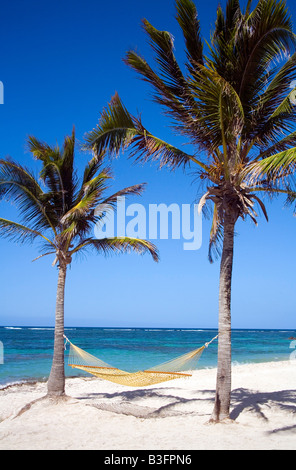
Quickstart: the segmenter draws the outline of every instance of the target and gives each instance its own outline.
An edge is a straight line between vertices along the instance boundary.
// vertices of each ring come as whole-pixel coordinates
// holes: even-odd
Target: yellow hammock
[[[208,347],[218,336],[218,335],[210,341],[201,347],[177,358],[146,370],[135,372],[127,372],[113,367],[76,346],[65,336],[66,344],[69,342],[70,346],[68,365],[74,368],[85,371],[99,378],[104,379],[122,385],[137,387],[152,385],[179,378],[192,376],[192,371],[196,368],[196,364],[200,357],[204,349]],[[187,371],[190,373],[183,373]]]

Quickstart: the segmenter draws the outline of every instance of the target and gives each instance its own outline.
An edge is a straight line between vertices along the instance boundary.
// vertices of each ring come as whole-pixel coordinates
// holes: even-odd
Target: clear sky
[[[168,122],[160,113],[160,108],[150,101],[151,89],[134,74],[122,61],[126,51],[135,48],[150,60],[151,54],[147,39],[141,27],[141,18],[147,18],[156,28],[170,31],[174,35],[177,59],[184,60],[183,42],[175,17],[174,0],[115,0],[108,2],[97,0],[12,0],[2,3],[0,23],[1,55],[0,79],[4,84],[4,105],[0,105],[0,156],[4,157],[8,155],[31,167],[37,166],[24,148],[27,135],[33,135],[51,144],[62,143],[64,136],[70,133],[74,124],[78,140],[96,125],[100,113],[116,90],[132,114],[141,113],[144,124],[154,134],[177,145],[183,144],[168,130]],[[210,264],[207,257],[209,232],[209,221],[203,220],[202,247],[196,251],[183,251],[183,240],[156,240],[161,259],[157,265],[150,256],[124,255],[112,257],[92,256],[74,261],[67,277],[65,324],[69,326],[129,326],[215,328],[218,324],[218,297],[219,263]],[[233,277],[232,322],[233,328],[296,328],[295,314],[296,308],[295,242],[296,222],[291,209],[283,208],[283,200],[266,201],[270,219],[268,224],[262,215],[256,228],[250,221],[237,223]],[[38,246],[20,246],[0,238],[1,269],[0,274],[0,325],[54,325],[54,317],[57,276],[57,269],[52,267],[50,257],[31,263],[38,254]],[[147,182],[148,186],[143,197],[130,199],[130,203],[157,204],[191,204],[200,195],[199,188],[190,172],[158,170],[156,165],[136,166],[125,156],[113,162],[114,190],[137,183]],[[208,39],[215,20],[217,0],[196,1],[204,37]],[[1,202],[0,213],[2,217],[15,219],[15,209]],[[77,153],[78,169],[83,168],[89,156]],[[288,1],[295,21],[295,3]]]

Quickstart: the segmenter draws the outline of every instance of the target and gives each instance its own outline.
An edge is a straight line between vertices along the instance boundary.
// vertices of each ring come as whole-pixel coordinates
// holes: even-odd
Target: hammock
[[[199,359],[204,349],[208,347],[218,336],[218,335],[210,341],[201,347],[177,358],[146,370],[135,372],[127,372],[113,367],[71,343],[68,338],[64,336],[66,343],[69,342],[70,346],[68,365],[74,368],[85,371],[99,378],[104,379],[117,384],[135,387],[139,387],[157,384],[171,380],[181,378],[192,376],[192,370],[194,370]],[[190,373],[183,373],[187,371]]]

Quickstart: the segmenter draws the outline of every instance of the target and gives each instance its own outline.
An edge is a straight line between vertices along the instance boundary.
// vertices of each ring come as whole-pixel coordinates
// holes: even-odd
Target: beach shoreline
[[[213,406],[215,392],[216,368],[201,369],[194,372],[191,378],[175,380],[157,385],[140,388],[125,387],[90,377],[66,378],[67,400],[57,404],[51,400],[38,400],[46,395],[46,382],[34,382],[12,385],[0,390],[0,450],[58,449],[137,450],[155,449],[160,450],[239,449],[243,450],[296,449],[296,361],[289,360],[277,362],[232,365],[232,384],[231,423],[208,425]],[[27,405],[36,400],[32,407]]]

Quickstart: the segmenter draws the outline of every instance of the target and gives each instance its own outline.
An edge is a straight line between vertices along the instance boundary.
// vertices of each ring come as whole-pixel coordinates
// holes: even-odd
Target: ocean
[[[135,371],[149,368],[179,356],[199,347],[208,342],[217,334],[217,330],[212,329],[142,328],[101,328],[69,327],[65,329],[65,334],[71,342],[113,366],[129,371]],[[23,327],[0,327],[0,388],[16,383],[21,383],[25,381],[43,381],[47,379],[51,368],[53,349],[54,327]],[[233,329],[232,334],[232,363],[240,364],[288,360],[295,356],[296,346],[296,341],[291,341],[291,337],[296,337],[296,330]],[[198,368],[206,368],[217,367],[217,339],[204,351],[198,364]],[[81,371],[75,370],[67,366],[69,344],[65,353],[65,371],[67,377],[74,376],[89,375]]]

